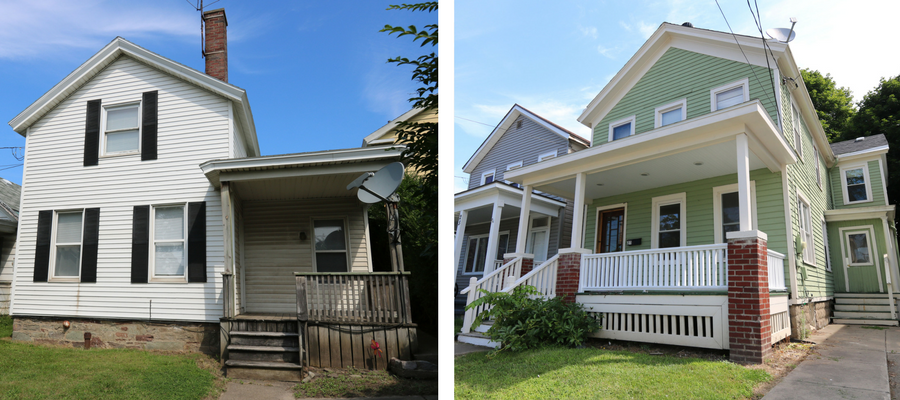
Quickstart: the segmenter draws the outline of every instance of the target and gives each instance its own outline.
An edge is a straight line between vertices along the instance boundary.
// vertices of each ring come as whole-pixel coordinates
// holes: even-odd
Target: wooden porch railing
[[[785,255],[768,249],[767,262],[768,267],[769,287],[769,291],[778,290],[786,290],[784,275],[784,263]]]
[[[509,262],[489,273],[479,280],[474,277],[470,278],[470,285],[459,293],[462,294],[467,294],[466,306],[485,295],[477,289],[483,289],[489,292],[498,292],[504,288],[504,283],[508,284],[517,280],[521,273],[522,257],[516,257]],[[462,333],[469,333],[475,316],[488,309],[489,306],[482,305],[470,310],[466,310],[464,316]]]
[[[527,285],[535,287],[544,297],[551,298],[556,296],[556,286],[558,261],[559,255],[557,254],[536,267],[531,271],[511,284],[506,286],[502,291],[508,293],[512,291],[515,287],[522,285]]]
[[[502,259],[498,260],[495,260],[492,267],[492,271],[496,270],[502,267],[504,263]]]
[[[412,324],[408,283],[409,272],[377,272],[375,273],[296,273],[297,301],[298,320],[325,323],[356,324]]]
[[[727,244],[716,244],[662,249],[656,249],[600,254],[586,254],[582,256],[582,267],[580,277],[579,292],[592,291],[617,290],[727,290]]]

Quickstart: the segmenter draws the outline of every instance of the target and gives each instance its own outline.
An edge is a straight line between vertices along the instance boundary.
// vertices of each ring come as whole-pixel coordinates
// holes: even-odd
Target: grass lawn
[[[454,335],[459,334],[461,330],[463,323],[463,317],[461,316],[457,316],[459,317],[455,317],[454,324]]]
[[[0,341],[0,399],[203,399],[216,395],[217,378],[211,371],[199,367],[198,363],[209,363],[210,359],[200,354],[165,355],[135,350],[103,349],[84,350],[75,348],[47,347],[15,342],[5,339]],[[0,334],[4,325],[0,319]]]
[[[12,318],[8,315],[0,315],[0,338],[11,337],[13,330],[13,322]]]
[[[764,370],[746,368],[729,362],[680,357],[588,348],[580,349],[546,348],[518,353],[502,353],[491,359],[487,358],[486,353],[473,353],[455,359],[455,398],[460,399],[515,399],[574,398],[619,399],[738,399],[751,397],[754,385],[771,379]]]

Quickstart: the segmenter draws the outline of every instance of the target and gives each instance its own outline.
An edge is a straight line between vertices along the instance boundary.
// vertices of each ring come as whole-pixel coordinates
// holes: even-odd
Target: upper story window
[[[119,105],[104,107],[103,128],[103,155],[109,155],[131,153],[135,153],[140,151],[140,103]]]
[[[817,185],[818,185],[820,189],[822,189],[821,174],[819,159],[817,148],[814,147],[814,158],[816,177]]]
[[[51,277],[55,279],[64,278],[74,278],[76,281],[80,275],[82,238],[82,224],[83,210],[68,212],[59,212],[55,213],[56,222],[53,226],[55,231],[52,236],[53,240],[51,247],[54,254],[51,258],[53,260],[52,273]]]
[[[635,115],[627,118],[614,122],[609,125],[609,142],[627,137],[633,135],[635,131]]]
[[[657,128],[678,122],[686,119],[686,99],[681,99],[681,100],[655,108],[655,127]]]
[[[557,152],[556,151],[552,151],[552,152],[545,153],[538,156],[538,162],[539,162],[555,158],[557,156]]]
[[[798,210],[799,228],[801,240],[806,243],[804,248],[803,246],[802,254],[803,262],[807,264],[813,265],[815,264],[814,255],[814,238],[812,225],[810,201],[798,190],[797,192],[798,198]]]
[[[840,169],[842,182],[842,192],[845,205],[872,201],[872,195],[870,181],[866,162],[861,164],[844,166]]]
[[[792,100],[791,104],[792,108],[792,126],[794,134],[794,146],[797,152],[799,157],[802,158],[803,154],[802,142],[801,127],[801,116],[797,107],[795,103]]]
[[[710,93],[711,97],[711,111],[715,111],[733,106],[744,102],[749,101],[749,80],[745,78],[739,81],[734,82],[712,89]]]
[[[495,178],[494,180],[495,175],[494,171],[490,171],[483,174],[482,175],[482,185],[485,185],[494,182]]]

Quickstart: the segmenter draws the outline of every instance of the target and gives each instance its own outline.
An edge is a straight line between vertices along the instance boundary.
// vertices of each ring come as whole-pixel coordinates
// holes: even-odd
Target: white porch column
[[[584,244],[583,232],[585,212],[585,207],[586,173],[582,172],[576,174],[574,206],[571,239],[571,248],[582,248]]]
[[[516,248],[515,252],[519,254],[524,254],[526,247],[526,241],[528,229],[531,204],[533,187],[534,186],[528,185],[523,186],[523,197],[520,211],[519,224],[516,242]]]
[[[752,229],[750,212],[751,202],[750,182],[749,171],[749,154],[748,139],[746,135],[742,133],[736,136],[738,189],[739,203],[739,216],[740,226],[739,231],[745,232]]]
[[[453,269],[454,273],[454,281],[456,278],[456,272],[459,267],[461,256],[461,251],[465,236],[465,229],[467,221],[468,210],[461,210],[459,216],[458,224],[457,226],[455,240],[455,261]]]
[[[487,273],[493,271],[497,252],[499,237],[499,227],[501,219],[502,211],[504,204],[496,204],[495,202],[492,213],[492,218],[489,231],[488,244],[486,252],[484,272]]]

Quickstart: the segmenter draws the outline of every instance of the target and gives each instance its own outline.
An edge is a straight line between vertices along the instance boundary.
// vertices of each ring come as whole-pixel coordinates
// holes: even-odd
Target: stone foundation
[[[78,347],[85,347],[85,333],[91,333],[91,348],[123,348],[155,350],[202,352],[211,355],[218,355],[219,347],[219,325],[211,323],[174,322],[116,321],[49,317],[14,317],[14,322],[12,339],[17,341]],[[70,326],[66,329],[63,325],[63,321],[70,321]]]
[[[801,340],[806,338],[814,331],[823,328],[829,324],[830,320],[833,316],[834,304],[832,299],[825,301],[804,304],[792,305],[789,308],[791,327],[791,338]]]

